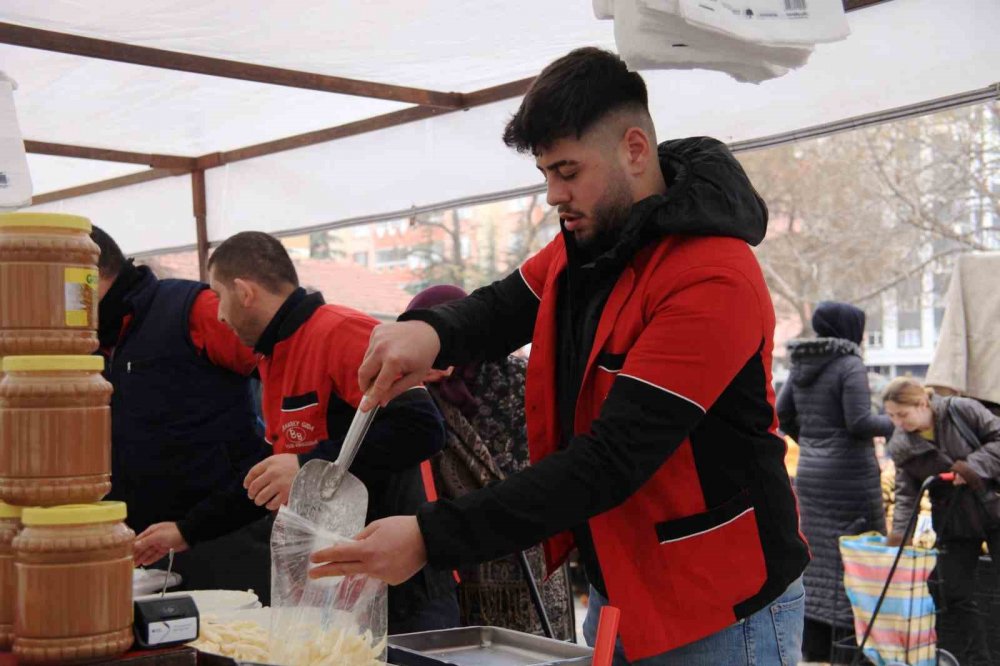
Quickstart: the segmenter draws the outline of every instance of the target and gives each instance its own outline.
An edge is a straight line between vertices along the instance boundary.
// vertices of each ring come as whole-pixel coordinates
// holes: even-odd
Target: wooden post
[[[205,182],[205,171],[200,169],[192,172],[192,183],[193,209],[196,227],[198,262],[200,279],[204,282],[208,282],[208,273],[207,268],[208,256],[207,215],[207,206]]]

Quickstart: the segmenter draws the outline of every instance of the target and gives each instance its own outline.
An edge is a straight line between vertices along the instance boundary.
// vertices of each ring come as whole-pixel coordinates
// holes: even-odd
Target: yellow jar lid
[[[125,502],[105,501],[91,504],[80,504],[49,507],[32,507],[23,509],[21,520],[25,526],[49,526],[93,524],[108,522],[123,521],[127,514]]]
[[[0,228],[7,227],[45,227],[69,229],[84,231],[89,234],[92,230],[92,224],[88,218],[76,215],[51,213],[38,213],[18,212],[0,215]]]
[[[18,506],[15,506],[0,502],[0,519],[13,519],[20,518],[22,514],[22,508]]]
[[[3,358],[2,365],[3,372],[34,372],[57,371],[104,371],[104,357],[93,355],[40,355],[38,356],[8,356]]]

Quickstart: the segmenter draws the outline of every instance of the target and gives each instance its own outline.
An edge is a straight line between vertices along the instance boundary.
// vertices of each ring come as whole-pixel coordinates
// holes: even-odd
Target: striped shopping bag
[[[913,666],[934,666],[936,662],[935,606],[927,585],[928,577],[936,564],[937,550],[911,547],[905,549],[894,575],[864,651],[866,656],[878,666],[883,666],[889,662],[900,662]],[[840,538],[840,548],[844,569],[844,585],[855,619],[855,630],[859,640],[867,630],[877,603],[888,578],[891,567],[898,550],[887,546],[885,537],[875,532]]]

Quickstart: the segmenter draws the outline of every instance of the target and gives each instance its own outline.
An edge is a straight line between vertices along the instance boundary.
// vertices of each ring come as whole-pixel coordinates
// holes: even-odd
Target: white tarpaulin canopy
[[[398,216],[411,209],[492,198],[538,186],[540,179],[528,158],[513,153],[499,141],[504,123],[520,102],[518,96],[474,107],[469,94],[536,75],[548,62],[576,47],[590,44],[614,49],[613,24],[595,19],[590,0],[380,0],[289,0],[285,2],[201,0],[105,0],[96,4],[68,0],[4,0],[0,14],[0,68],[20,84],[14,95],[24,139],[35,142],[204,159],[191,163],[204,170],[207,236],[213,243],[246,228],[281,233],[353,221]],[[706,71],[645,71],[659,138],[706,134],[734,143],[789,134],[944,98],[966,103],[996,95],[1000,72],[1000,3],[996,0],[894,0],[848,13],[852,34],[845,41],[818,46],[806,67],[758,86],[737,83],[723,74]],[[403,124],[256,157],[229,155],[216,167],[208,156],[410,109],[428,109],[400,99],[380,99],[164,69],[32,48],[12,37],[18,26],[225,60],[469,96],[455,106],[473,106]],[[113,233],[129,253],[193,246],[196,241],[191,170],[171,165],[177,175],[73,198],[55,198],[32,209],[70,211],[87,215]],[[36,196],[150,170],[148,164],[53,156],[53,149],[39,149],[28,157]]]

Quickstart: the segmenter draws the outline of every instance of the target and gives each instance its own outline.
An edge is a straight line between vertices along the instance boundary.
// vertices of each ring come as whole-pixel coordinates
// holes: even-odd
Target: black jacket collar
[[[121,338],[125,318],[129,315],[143,316],[155,291],[158,280],[149,268],[145,266],[135,267],[131,258],[122,268],[112,285],[99,303],[98,314],[99,325],[98,330],[99,341],[102,348],[114,348]]]
[[[275,314],[262,334],[254,348],[255,352],[268,356],[272,355],[276,345],[292,336],[325,302],[321,293],[317,292],[309,294],[301,287],[295,290],[286,300]]]

